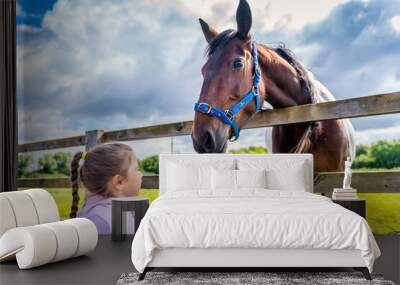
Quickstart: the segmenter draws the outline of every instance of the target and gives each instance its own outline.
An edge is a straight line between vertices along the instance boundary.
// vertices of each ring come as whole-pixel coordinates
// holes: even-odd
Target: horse
[[[274,47],[254,42],[250,31],[252,23],[252,16],[250,7],[246,0],[240,0],[236,13],[237,30],[230,29],[219,33],[202,19],[199,20],[204,36],[208,44],[206,51],[206,62],[201,70],[203,81],[198,101],[195,105],[195,114],[191,134],[194,150],[199,153],[221,153],[226,152],[228,140],[232,141],[238,139],[240,130],[251,118],[254,114],[261,110],[264,102],[268,103],[275,109],[307,104],[311,104],[335,100],[335,98],[323,84],[317,80],[314,76],[296,57],[293,52],[281,44]],[[266,133],[267,148],[274,153],[312,153],[314,157],[314,170],[319,172],[330,171],[343,171],[345,160],[349,157],[353,160],[355,155],[354,129],[349,119],[341,119],[283,125],[276,126]]]

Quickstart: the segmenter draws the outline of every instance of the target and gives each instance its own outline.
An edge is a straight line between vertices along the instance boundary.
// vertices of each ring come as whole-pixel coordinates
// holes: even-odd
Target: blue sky
[[[52,10],[53,6],[57,1],[55,0],[18,0],[18,10],[19,14],[17,20],[17,24],[24,24],[36,27],[40,27],[42,23],[43,18],[46,12]]]
[[[144,1],[108,0],[17,0],[17,40],[19,128],[19,143],[84,134],[85,130],[97,129],[112,130],[193,119],[192,107],[199,94],[202,82],[200,70],[205,61],[203,55],[206,44],[197,20],[200,16],[219,31],[236,27],[234,18],[237,2],[228,0],[208,1],[173,1],[151,0]],[[400,2],[396,0],[362,1],[328,0],[323,1],[315,0],[302,1],[278,0],[265,1],[249,0],[253,13],[252,33],[257,41],[268,44],[284,42],[334,95],[338,99],[363,96],[400,90]],[[400,114],[352,120],[357,132],[357,142],[367,144],[379,139],[400,138]],[[170,138],[131,143],[139,157],[170,150]],[[251,145],[264,145],[264,129],[243,132],[240,140],[228,146],[234,148]],[[175,151],[193,151],[189,137],[174,138]]]

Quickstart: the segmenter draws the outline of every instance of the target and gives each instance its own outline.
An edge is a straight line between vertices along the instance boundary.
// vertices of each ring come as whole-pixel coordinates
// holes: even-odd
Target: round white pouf
[[[38,214],[39,224],[55,222],[60,220],[59,212],[55,201],[51,194],[47,191],[43,189],[30,189],[22,191],[22,192],[30,196],[32,200],[36,210],[37,216]]]

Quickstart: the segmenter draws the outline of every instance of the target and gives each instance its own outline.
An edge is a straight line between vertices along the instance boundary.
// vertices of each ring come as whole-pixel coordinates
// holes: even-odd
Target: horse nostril
[[[203,136],[203,145],[206,151],[209,152],[213,151],[215,146],[215,141],[213,135],[208,131],[207,130]]]

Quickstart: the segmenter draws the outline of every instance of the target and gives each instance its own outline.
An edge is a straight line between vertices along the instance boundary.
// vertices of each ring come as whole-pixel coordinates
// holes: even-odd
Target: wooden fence
[[[361,117],[400,113],[400,92],[389,93],[362,97],[314,104],[296,106],[287,108],[264,111],[256,114],[244,129],[267,127],[296,123],[336,119]],[[150,139],[176,136],[189,135],[192,127],[192,121],[181,122],[112,131],[96,130],[87,131],[84,135],[22,144],[18,146],[18,152],[26,152],[70,147],[83,146],[88,150],[97,144],[113,140],[126,141]],[[357,172],[353,174],[352,185],[363,193],[400,193],[400,171],[384,171],[382,172]],[[315,173],[315,191],[329,194],[334,186],[340,186],[343,178],[343,173]],[[18,179],[18,187],[71,187],[69,178],[36,178],[34,179]],[[143,176],[143,188],[152,189],[158,188],[158,176]]]

